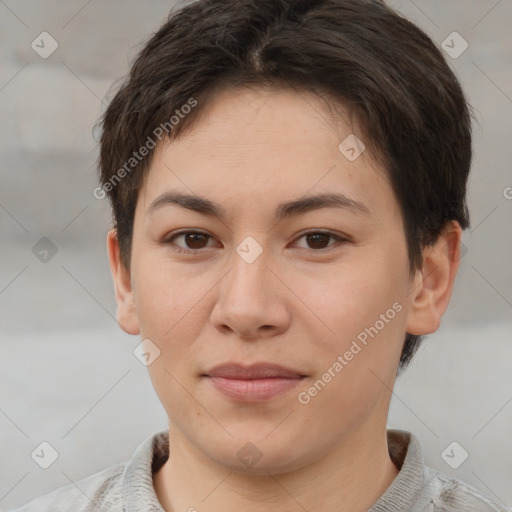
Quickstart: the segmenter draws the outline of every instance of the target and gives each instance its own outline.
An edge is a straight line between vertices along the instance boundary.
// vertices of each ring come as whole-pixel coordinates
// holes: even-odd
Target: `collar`
[[[418,440],[414,435],[406,431],[398,430],[387,430],[388,446],[391,459],[400,471],[388,488],[367,512],[402,512],[406,510],[412,510],[421,491],[425,487],[424,476],[424,460],[422,450]],[[155,512],[164,512],[155,492],[153,484],[153,475],[165,462],[169,455],[169,442],[168,431],[161,431],[146,438],[134,453],[123,474],[122,492],[123,512],[137,512],[144,510]]]

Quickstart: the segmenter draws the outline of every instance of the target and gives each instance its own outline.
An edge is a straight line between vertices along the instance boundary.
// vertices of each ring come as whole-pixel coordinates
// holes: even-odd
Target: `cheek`
[[[331,279],[325,279],[323,285],[314,289],[311,300],[332,332],[327,336],[318,336],[315,340],[316,373],[308,384],[314,387],[305,389],[305,400],[311,399],[311,411],[316,410],[332,409],[334,416],[338,410],[341,416],[334,421],[342,423],[356,421],[369,413],[382,396],[390,393],[404,339],[406,319],[406,287],[408,267],[406,258],[399,255],[395,258],[369,250],[366,257],[362,256],[344,269],[332,273]],[[347,411],[351,411],[349,419],[345,417]]]
[[[362,276],[352,275],[350,279],[344,280],[343,284],[352,284],[360,286],[351,293],[344,293],[332,286],[331,299],[324,302],[325,321],[336,334],[316,337],[313,355],[315,359],[315,373],[301,392],[306,414],[314,420],[310,426],[321,434],[323,427],[314,419],[325,420],[325,411],[329,411],[332,433],[355,426],[369,416],[378,404],[386,404],[391,391],[403,341],[406,314],[398,290],[369,284],[361,285]],[[384,284],[385,278],[379,282]]]
[[[154,251],[155,255],[147,250],[148,254],[142,255],[134,266],[134,273],[136,286],[135,297],[137,312],[141,329],[141,335],[163,341],[172,336],[174,332],[178,331],[182,334],[184,329],[193,328],[196,323],[190,320],[200,309],[201,301],[207,294],[213,283],[212,276],[198,276],[190,273],[190,267],[171,265]]]
[[[368,251],[368,255],[360,254],[357,261],[347,262],[337,268],[333,265],[331,271],[321,279],[308,277],[301,289],[306,302],[330,329],[332,335],[341,348],[361,332],[378,322],[377,327],[387,331],[400,331],[402,318],[397,321],[398,309],[404,309],[404,294],[406,289],[403,285],[407,269],[401,262],[388,258],[381,257]],[[385,315],[384,319],[380,319],[381,315]],[[382,328],[383,320],[386,328]]]

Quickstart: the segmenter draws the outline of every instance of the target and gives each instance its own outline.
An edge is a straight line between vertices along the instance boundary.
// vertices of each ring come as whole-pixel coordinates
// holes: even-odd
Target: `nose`
[[[265,337],[271,337],[282,333],[288,328],[290,320],[290,309],[287,303],[286,289],[281,280],[276,277],[277,270],[271,269],[269,265],[275,267],[264,250],[254,261],[248,262],[236,253],[231,260],[231,269],[219,284],[217,300],[211,314],[211,322],[214,327],[226,334],[232,332],[246,340],[253,340]]]

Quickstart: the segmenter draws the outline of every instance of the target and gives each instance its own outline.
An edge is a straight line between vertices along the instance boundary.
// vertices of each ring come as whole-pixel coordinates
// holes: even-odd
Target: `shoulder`
[[[76,482],[71,483],[34,499],[21,507],[7,512],[96,512],[100,510],[104,512],[125,512],[125,508],[136,511],[161,510],[158,500],[153,487],[153,473],[168,456],[168,431],[161,431],[146,438],[138,447],[133,454],[131,460],[115,464],[97,473]]]
[[[425,489],[425,493],[429,495],[429,503],[432,511],[439,512],[453,512],[463,510],[469,512],[512,512],[512,508],[499,503],[467,483],[425,466],[425,473],[426,481],[429,482]]]
[[[500,502],[499,497],[492,498],[468,484],[425,465],[423,452],[418,439],[410,432],[399,430],[387,430],[389,454],[391,458],[399,470],[398,474],[391,485],[371,509],[372,512],[400,512],[405,511],[414,512],[512,512],[511,508]]]
[[[76,512],[96,512],[100,510],[107,512],[122,512],[122,489],[123,475],[128,463],[119,463],[97,473],[76,482],[66,485],[34,499],[21,507],[10,511],[11,512],[68,512],[72,510]]]

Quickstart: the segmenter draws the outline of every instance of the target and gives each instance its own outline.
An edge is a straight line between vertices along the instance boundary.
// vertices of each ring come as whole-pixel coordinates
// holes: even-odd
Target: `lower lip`
[[[218,377],[208,377],[209,380],[216,389],[225,395],[238,401],[251,402],[263,401],[295,388],[302,380],[302,378],[287,378],[279,377],[256,379],[247,380]]]

